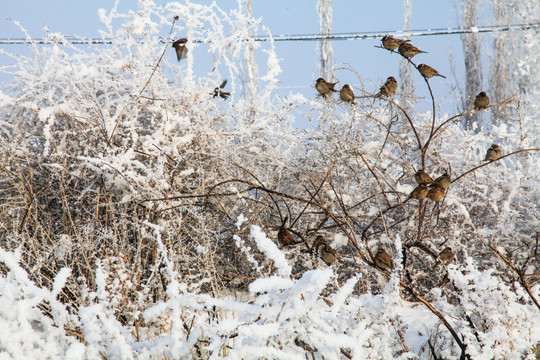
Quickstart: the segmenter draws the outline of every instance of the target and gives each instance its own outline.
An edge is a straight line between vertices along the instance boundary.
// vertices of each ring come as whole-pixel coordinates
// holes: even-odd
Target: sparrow
[[[333,92],[338,91],[334,89],[334,86],[338,83],[332,83],[328,82],[322,78],[318,78],[316,81],[315,87],[320,94],[326,97],[326,95],[330,94]]]
[[[417,67],[419,71],[426,79],[429,79],[435,76],[439,76],[445,78],[447,78],[446,77],[440,74],[439,74],[437,70],[425,64],[421,64]]]
[[[187,57],[187,51],[188,51],[185,45],[187,42],[187,38],[180,38],[172,43],[172,47],[176,50],[177,60],[179,61]]]
[[[415,175],[414,176],[417,183],[420,184],[424,183],[427,184],[433,183],[433,179],[431,178],[429,174],[427,174],[424,170],[420,169],[415,173]]]
[[[354,100],[355,96],[353,91],[349,85],[347,84],[345,84],[340,91],[340,98],[342,101],[349,102],[353,104],[355,104]]]
[[[219,87],[216,87],[213,94],[213,98],[219,96],[225,100],[231,95],[230,92],[225,92],[220,90],[226,86],[228,80],[224,80]]]
[[[381,248],[376,253],[374,261],[377,266],[385,270],[390,270],[394,268],[394,263],[393,261],[385,250]]]
[[[486,109],[489,104],[489,98],[485,92],[483,91],[477,95],[475,99],[474,104],[475,109]]]
[[[399,53],[403,56],[410,59],[416,55],[422,53],[428,53],[420,50],[411,44],[406,42],[400,45],[398,49]]]
[[[386,81],[380,89],[378,94],[375,96],[379,97],[384,96],[389,96],[387,95],[393,96],[397,90],[398,84],[395,78],[393,77],[388,77]]]
[[[440,186],[436,183],[434,183],[429,189],[427,196],[429,199],[435,202],[439,202],[444,196],[445,194],[445,190]]]
[[[333,264],[338,258],[336,251],[327,244],[326,243],[319,247],[319,255],[324,262],[329,266]]]
[[[397,48],[404,43],[411,41],[409,40],[405,40],[394,38],[390,36],[386,35],[381,40],[384,48],[393,51]]]
[[[285,217],[279,230],[277,236],[278,242],[282,248],[283,247],[288,246],[294,244],[294,239],[292,234],[285,228],[285,224],[288,218],[289,217]]]
[[[428,195],[429,189],[426,183],[420,183],[410,194],[408,198],[404,201],[406,202],[411,199],[415,199],[420,200],[424,199]]]
[[[489,161],[491,162],[497,160],[501,157],[501,151],[498,145],[497,144],[493,144],[487,151],[484,161]]]
[[[454,259],[454,254],[451,248],[447,247],[443,250],[442,250],[438,257],[439,261],[436,263],[435,267],[441,264],[448,265],[452,263]]]
[[[434,184],[438,185],[440,187],[444,190],[448,189],[450,187],[451,183],[451,179],[449,174],[445,171],[442,175],[434,180]]]

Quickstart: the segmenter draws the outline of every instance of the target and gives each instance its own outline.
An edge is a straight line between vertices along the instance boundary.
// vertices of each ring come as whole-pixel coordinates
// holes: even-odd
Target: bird
[[[288,246],[294,244],[294,239],[292,234],[285,228],[285,224],[288,219],[287,215],[283,220],[282,224],[278,232],[277,236],[278,242],[282,248],[283,247]]]
[[[428,195],[429,189],[426,183],[420,183],[410,194],[408,198],[404,201],[406,202],[411,199],[423,200],[423,199]]]
[[[442,187],[435,183],[429,188],[429,190],[427,196],[429,199],[435,202],[439,202],[444,196],[445,195],[445,191]]]
[[[486,155],[484,161],[489,161],[491,162],[497,160],[501,157],[501,151],[498,145],[496,144],[494,144],[487,150]]]
[[[443,174],[434,180],[434,184],[438,185],[440,187],[444,190],[448,189],[450,187],[451,183],[451,179],[449,174],[445,171]]]
[[[335,250],[334,249],[329,246],[331,245],[324,243],[319,249],[319,255],[324,262],[328,265],[332,265],[338,258],[338,256]]]
[[[322,78],[318,78],[316,81],[315,87],[320,94],[326,97],[326,95],[330,94],[337,91],[334,87],[337,83],[338,82],[332,83],[328,82]]]
[[[411,44],[406,42],[400,45],[398,49],[399,53],[403,56],[409,59],[410,59],[416,55],[422,53],[427,53],[427,52],[420,50]]]
[[[393,51],[397,48],[404,43],[411,41],[409,40],[404,40],[396,38],[390,37],[392,36],[385,35],[381,40],[384,48]]]
[[[328,265],[333,264],[338,258],[338,256],[334,249],[331,248],[326,241],[321,235],[318,235],[313,244],[311,249],[311,253],[316,252],[319,257]]]
[[[187,42],[187,38],[180,38],[172,43],[172,47],[176,50],[177,60],[179,61],[187,57],[187,53],[188,51],[186,46],[185,45]]]
[[[378,94],[376,95],[377,97],[386,96],[390,95],[393,96],[397,90],[398,84],[395,78],[391,76],[389,77],[388,77],[386,81],[380,89]]]
[[[349,102],[353,104],[355,104],[354,100],[355,96],[353,91],[349,85],[347,84],[345,84],[340,91],[340,98],[342,101]]]
[[[420,184],[424,183],[428,184],[433,183],[433,180],[430,175],[425,172],[424,170],[420,169],[415,173],[415,175],[414,176],[417,183]]]
[[[394,268],[394,262],[385,250],[381,248],[376,253],[374,261],[377,266],[385,270],[390,270]]]
[[[226,100],[231,94],[230,92],[225,92],[221,90],[226,86],[227,82],[227,80],[224,80],[218,88],[217,86],[214,90],[213,97],[214,98],[218,96]]]
[[[429,79],[435,76],[439,76],[445,78],[447,78],[446,77],[438,73],[438,71],[430,66],[425,64],[421,64],[417,67],[419,71],[426,79]]]
[[[441,264],[447,265],[451,264],[454,260],[454,254],[451,248],[447,247],[443,250],[442,250],[438,257],[438,261],[435,265],[435,267]]]
[[[476,96],[476,97],[474,101],[474,108],[477,109],[486,109],[489,104],[489,98],[485,92],[483,91]]]

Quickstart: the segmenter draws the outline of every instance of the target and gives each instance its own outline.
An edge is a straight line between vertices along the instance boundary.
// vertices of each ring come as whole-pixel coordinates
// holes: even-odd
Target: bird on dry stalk
[[[438,185],[440,187],[444,190],[446,190],[450,187],[451,183],[451,178],[449,174],[445,171],[443,174],[434,180],[434,184]]]
[[[320,258],[328,265],[332,265],[338,258],[336,251],[332,248],[330,246],[322,236],[318,235],[312,246],[312,252],[315,251]]]
[[[386,82],[382,85],[377,95],[376,94],[377,97],[388,96],[393,96],[398,88],[398,84],[395,78],[391,76],[387,78]]]
[[[410,194],[408,198],[404,201],[406,202],[410,200],[411,199],[423,200],[428,195],[429,189],[426,183],[420,183]]]
[[[427,52],[420,50],[416,47],[409,43],[403,43],[399,46],[398,50],[401,55],[409,59],[413,58],[416,55],[422,53],[427,53]]]
[[[388,35],[385,35],[381,40],[384,48],[393,51],[398,48],[398,47],[404,43],[411,41],[409,40],[404,40],[396,38],[394,38]]]
[[[188,51],[186,46],[185,45],[187,42],[187,38],[180,38],[172,43],[172,47],[175,49],[177,57],[178,62],[179,61],[187,57],[187,53]]]
[[[226,86],[227,82],[227,80],[224,80],[218,88],[217,86],[214,90],[213,97],[214,98],[218,96],[226,100],[231,94],[230,92],[225,92],[221,90]]]
[[[294,244],[294,240],[293,236],[285,227],[285,223],[286,223],[288,219],[287,215],[283,220],[282,224],[278,232],[277,238],[280,245],[282,247],[288,246]]]
[[[438,258],[438,262],[436,263],[435,267],[441,264],[446,265],[447,265],[451,264],[454,260],[454,254],[451,248],[447,247],[439,254]]]
[[[391,271],[394,267],[394,263],[393,261],[386,251],[382,248],[381,248],[376,253],[374,261],[376,265],[382,269]]]
[[[488,107],[489,103],[489,98],[485,92],[483,91],[476,96],[474,103],[474,108],[477,109],[484,109]]]
[[[355,104],[354,100],[355,98],[354,92],[348,84],[345,84],[340,91],[340,98],[342,101],[349,102],[353,104]]]
[[[435,69],[425,64],[421,64],[417,67],[419,71],[426,79],[429,79],[435,76],[439,76],[445,78],[447,78],[446,77],[442,75]]]
[[[318,78],[316,81],[315,87],[319,93],[325,97],[330,94],[337,91],[334,87],[337,83],[338,82],[332,83],[328,82],[322,78]]]
[[[415,173],[415,175],[414,176],[417,183],[420,184],[424,183],[428,184],[433,183],[433,180],[430,175],[425,172],[424,170],[420,169]]]
[[[489,161],[491,162],[497,160],[501,157],[501,150],[497,144],[493,144],[487,151],[484,161]]]
[[[436,183],[433,183],[430,187],[427,195],[428,199],[429,199],[435,202],[439,202],[444,196],[445,194],[445,190],[440,186]]]

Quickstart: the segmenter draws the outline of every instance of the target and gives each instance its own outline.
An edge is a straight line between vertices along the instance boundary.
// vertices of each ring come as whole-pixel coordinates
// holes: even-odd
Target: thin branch
[[[505,158],[522,152],[535,151],[540,151],[540,148],[533,148],[529,149],[524,149],[513,152],[500,157],[499,159],[489,162],[482,164],[469,170],[452,180],[452,184],[453,183],[457,181],[461,178],[470,173],[480,168]]]
[[[489,246],[503,261],[509,265],[509,267],[517,273],[521,284],[528,294],[538,309],[540,310],[540,304],[531,291],[529,286],[525,278],[525,273],[524,271],[519,269],[507,258],[498,250],[492,245],[490,243]]]

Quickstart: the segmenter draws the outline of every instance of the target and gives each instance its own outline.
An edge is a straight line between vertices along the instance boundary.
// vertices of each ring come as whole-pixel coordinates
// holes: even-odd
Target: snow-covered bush
[[[523,358],[540,340],[540,284],[532,276],[540,267],[538,252],[540,210],[538,136],[535,102],[539,88],[529,88],[520,99],[501,99],[494,107],[504,107],[509,121],[470,132],[459,127],[464,114],[454,116],[433,112],[413,112],[414,94],[402,94],[394,99],[366,98],[351,106],[323,98],[307,99],[296,93],[283,98],[273,94],[280,68],[272,42],[254,42],[251,34],[268,33],[258,20],[249,18],[241,9],[224,12],[218,6],[170,3],[162,7],[143,0],[137,13],[100,12],[105,29],[101,34],[113,44],[83,48],[67,45],[62,34],[47,34],[53,46],[30,45],[33,57],[19,59],[11,84],[0,93],[0,195],[0,358],[100,358],[307,358],[401,358],[422,357]],[[441,203],[405,199],[414,187],[414,172],[421,167],[436,177],[447,169],[454,180]],[[340,257],[330,268],[315,256],[311,243],[322,234]],[[171,56],[171,40],[183,36],[189,38],[187,58],[178,63]],[[297,243],[280,250],[274,240],[284,218]],[[378,267],[374,256],[381,247],[391,254],[397,267],[391,273]],[[492,163],[481,162],[491,143],[500,144],[504,157]],[[268,65],[259,78],[248,54],[254,50]],[[299,116],[316,122],[315,130],[294,129],[291,124]],[[226,77],[233,95],[227,100],[212,95]],[[443,264],[437,255],[449,246],[457,257],[452,265]]]

